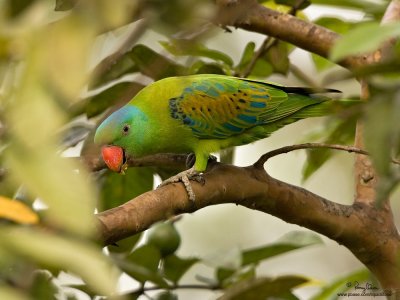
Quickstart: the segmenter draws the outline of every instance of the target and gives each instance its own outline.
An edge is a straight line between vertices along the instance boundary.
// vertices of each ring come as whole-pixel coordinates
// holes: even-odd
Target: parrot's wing
[[[169,100],[169,105],[171,116],[176,119],[181,120],[183,125],[190,127],[196,137],[203,139],[221,139],[240,134],[250,128],[260,125],[271,123],[289,116],[307,106],[322,102],[319,98],[313,98],[306,95],[310,94],[306,91],[302,94],[290,96],[290,101],[285,87],[276,86],[268,83],[250,80],[246,80],[230,77],[222,79],[220,78],[206,77],[204,78],[195,80],[185,88],[180,96]]]

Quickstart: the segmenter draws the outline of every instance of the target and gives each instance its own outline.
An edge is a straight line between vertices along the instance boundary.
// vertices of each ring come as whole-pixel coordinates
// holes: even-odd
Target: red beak
[[[121,172],[122,167],[124,163],[124,153],[122,148],[117,146],[105,146],[103,147],[102,148],[102,157],[109,169],[116,172]]]

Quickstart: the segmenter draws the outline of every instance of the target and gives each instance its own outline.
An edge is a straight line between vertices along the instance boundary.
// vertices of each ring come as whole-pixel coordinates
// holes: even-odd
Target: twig
[[[257,168],[263,168],[263,166],[267,161],[269,159],[275,156],[297,150],[304,149],[319,149],[323,148],[344,151],[351,153],[355,153],[363,155],[371,155],[367,151],[360,149],[356,147],[336,144],[314,143],[303,143],[305,144],[300,144],[282,147],[271,151],[261,156],[257,162],[253,166]],[[400,161],[392,158],[391,162],[395,164],[400,164]]]

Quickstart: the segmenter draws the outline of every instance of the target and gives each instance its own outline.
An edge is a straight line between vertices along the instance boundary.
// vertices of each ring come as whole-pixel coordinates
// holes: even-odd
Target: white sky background
[[[176,224],[182,236],[182,244],[178,253],[187,256],[197,255],[208,258],[212,261],[234,260],[239,249],[261,246],[275,241],[285,233],[294,230],[307,230],[296,225],[292,225],[266,214],[234,205],[221,205],[207,208],[190,215],[186,215]],[[258,268],[258,275],[275,276],[287,274],[301,274],[319,281],[328,282],[339,276],[363,267],[361,263],[345,248],[324,237],[325,245],[310,247],[266,261]],[[302,185],[307,189],[333,201],[350,204],[354,194],[353,173],[353,156],[346,153],[340,153]],[[304,120],[283,128],[269,138],[249,145],[238,147],[234,164],[241,166],[252,164],[265,152],[283,146],[304,142],[301,138],[311,130],[323,125],[323,118]],[[302,151],[297,151],[274,158],[266,166],[270,175],[283,181],[301,186],[301,172],[306,154]],[[236,62],[240,57],[244,47],[250,39],[260,45],[266,36],[241,30],[233,30],[233,33],[220,33],[218,38],[212,38],[206,44],[212,48],[225,51],[229,50],[229,54]],[[359,20],[364,16],[356,11],[333,9],[314,5],[304,11],[311,20],[321,16],[332,15],[347,19]],[[296,50],[290,57],[292,62],[314,79],[319,79],[311,61],[309,54],[301,50]],[[126,33],[122,32],[115,35],[107,35],[99,39],[97,46],[99,50],[98,56],[94,58],[93,63],[111,52]],[[185,290],[177,292],[182,299],[216,299],[216,294],[212,292]],[[211,269],[197,264],[184,278],[184,283],[194,283],[196,274],[212,277]],[[359,90],[358,82],[347,83],[339,82],[332,86],[339,89],[345,94],[357,94]],[[162,50],[157,41],[166,39],[162,36],[154,33],[146,35],[142,42],[154,49]],[[317,284],[300,289],[295,293],[302,299],[307,299],[320,288]],[[275,76],[269,80],[284,84],[303,85],[291,77]],[[130,290],[136,286],[125,276],[121,282],[121,290]]]

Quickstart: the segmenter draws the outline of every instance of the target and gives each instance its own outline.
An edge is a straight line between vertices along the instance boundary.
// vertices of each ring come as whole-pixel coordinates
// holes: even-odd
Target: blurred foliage
[[[65,299],[74,299],[75,295],[65,291],[79,290],[91,297],[112,295],[115,300],[118,276],[124,272],[142,285],[121,299],[137,299],[155,289],[154,299],[177,299],[178,295],[172,290],[186,284],[185,274],[197,264],[209,264],[200,257],[183,257],[179,255],[179,245],[185,242],[172,223],[155,225],[145,238],[139,234],[108,246],[106,252],[95,241],[93,212],[117,206],[153,188],[153,174],[160,169],[130,168],[124,177],[105,170],[92,175],[80,162],[63,157],[63,150],[83,144],[81,158],[88,160],[98,156],[98,149],[92,143],[94,126],[113,110],[127,102],[150,81],[172,76],[208,73],[255,77],[265,79],[271,75],[293,75],[306,82],[312,82],[302,70],[292,71],[291,53],[296,47],[287,43],[270,39],[260,46],[253,40],[245,40],[238,62],[233,58],[228,48],[221,50],[209,45],[211,40],[218,40],[222,30],[210,23],[217,16],[214,1],[208,0],[115,0],[86,1],[72,0],[6,0],[0,2],[0,299],[58,299],[58,295],[66,295]],[[399,128],[400,87],[398,72],[400,64],[400,42],[388,51],[387,59],[378,64],[357,69],[354,74],[365,77],[371,84],[371,100],[361,113],[366,122],[366,145],[381,179],[378,186],[379,200],[386,199],[399,182],[399,170],[390,160],[400,155]],[[304,247],[321,244],[320,238],[312,233],[294,232],[272,244],[238,251],[234,262],[211,266],[214,278],[199,275],[194,287],[224,292],[223,299],[254,299],[254,294],[265,299],[298,299],[291,290],[311,280],[294,274],[269,278],[257,273],[258,266],[266,260]],[[389,38],[400,36],[399,23],[378,26],[388,1],[356,0],[260,1],[264,6],[287,13],[296,4],[296,15],[303,20],[308,20],[302,9],[314,4],[346,8],[365,13],[364,19],[357,23],[334,16],[318,18],[315,23],[344,35],[333,49],[331,59],[337,60],[349,55],[373,51]],[[356,114],[330,119],[325,127],[308,137],[328,143],[352,144]],[[333,299],[338,291],[346,290],[345,282],[367,280],[368,273],[362,270],[325,285],[315,299]],[[309,151],[304,170],[305,179],[321,167],[334,153],[329,150]],[[330,82],[338,68],[333,62],[313,55],[314,64],[321,78],[315,83]],[[66,271],[82,279],[82,284],[58,285],[60,271]],[[146,34],[152,31],[162,35],[156,47],[146,43]],[[232,162],[234,149],[221,154],[224,162]],[[122,37],[118,41],[109,47],[111,37]],[[346,73],[340,80],[346,80],[353,76]]]

